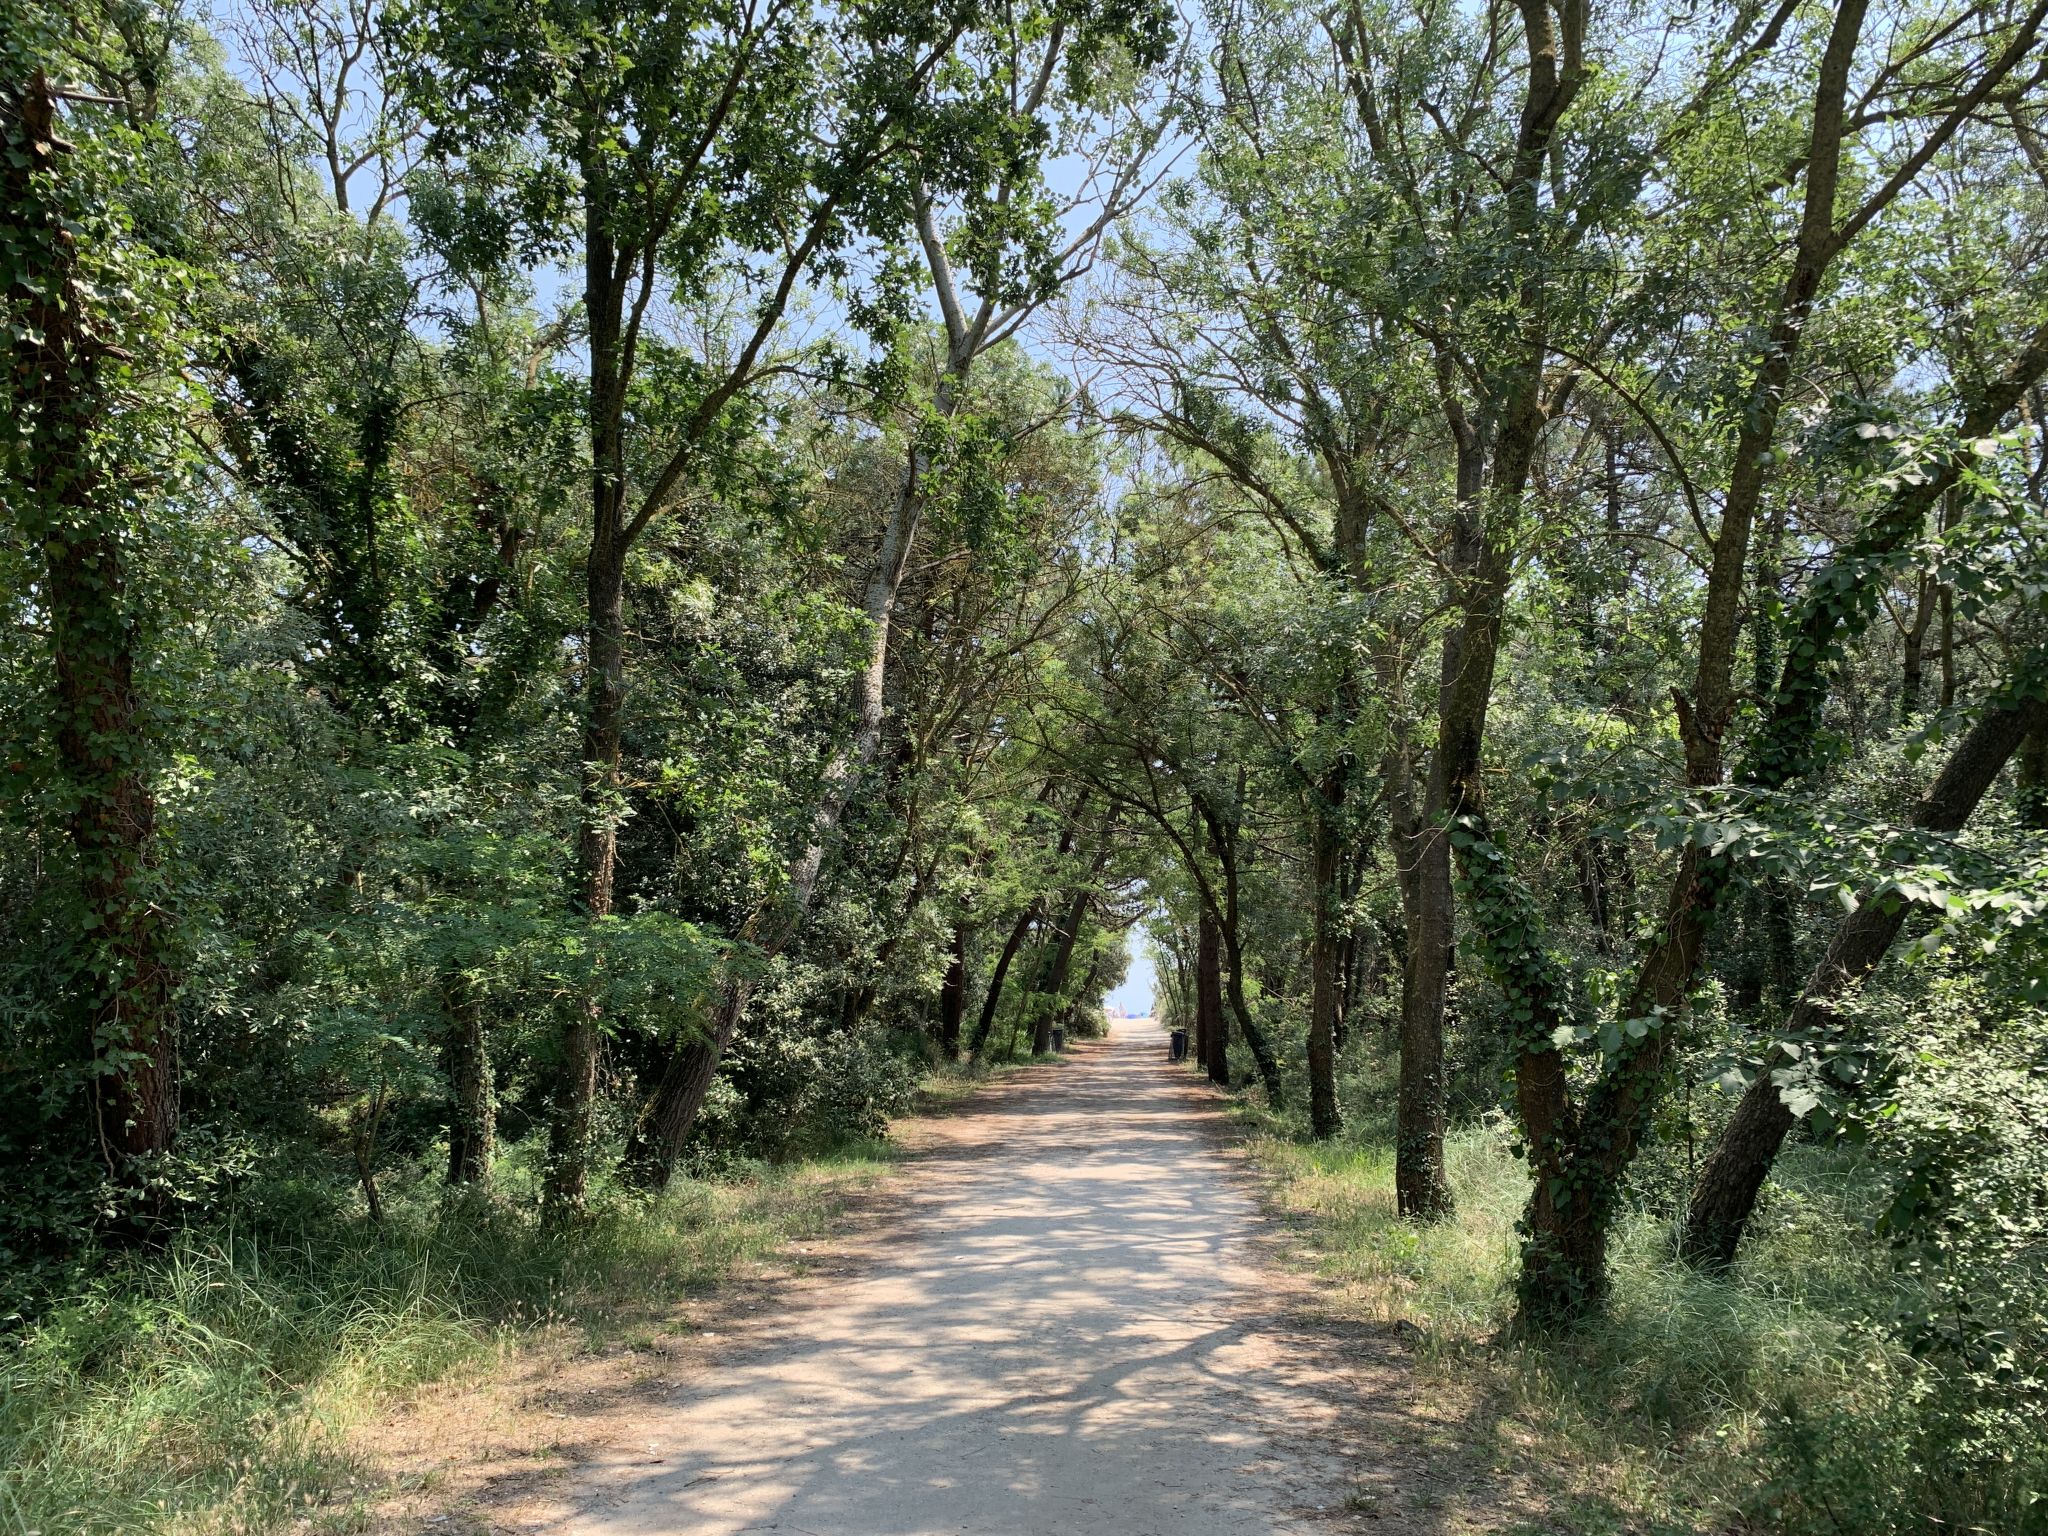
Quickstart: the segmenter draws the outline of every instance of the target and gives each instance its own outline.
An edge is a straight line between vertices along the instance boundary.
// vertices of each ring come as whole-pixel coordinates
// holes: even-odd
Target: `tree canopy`
[[[9,1313],[32,1317],[108,1250],[310,1199],[333,1221],[381,1221],[394,1188],[496,1203],[556,1232],[673,1179],[882,1132],[935,1063],[1025,1058],[1089,1033],[1138,946],[1203,1070],[1270,1128],[1325,1142],[1383,1127],[1397,1209],[1419,1228],[1462,1219],[1448,1145],[1478,1126],[1524,1160],[1513,1315],[1531,1338],[1595,1327],[1613,1300],[1616,1244],[1644,1223],[1708,1276],[1738,1267],[1788,1146],[1876,1196],[1868,1226],[1822,1239],[1897,1266],[1890,1333],[1943,1373],[1945,1450],[2011,1490],[2048,1468],[2048,953],[2048,443],[2048,0],[1418,4],[722,0],[243,0],[214,17],[162,0],[20,1],[0,24],[0,260],[10,391],[0,452],[0,1014],[0,1268]]]

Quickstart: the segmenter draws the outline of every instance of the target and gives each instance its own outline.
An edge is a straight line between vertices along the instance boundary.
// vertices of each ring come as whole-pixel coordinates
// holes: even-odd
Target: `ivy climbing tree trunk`
[[[1778,1074],[1797,1069],[1795,1057],[1782,1044],[1771,1053],[1745,1093],[1702,1168],[1689,1201],[1679,1249],[1688,1261],[1706,1268],[1725,1268],[1733,1259],[1770,1167],[1797,1118],[1786,1102]],[[1912,826],[1948,835],[1961,830],[2000,772],[2031,734],[2048,728],[2048,702],[2030,699],[1995,701],[1958,744],[1935,781],[1914,808]],[[1812,1044],[1840,1033],[1838,1002],[1879,965],[1898,935],[1910,906],[1902,900],[1864,891],[1855,910],[1842,921],[1781,1031],[1781,1039]]]
[[[136,361],[120,336],[119,299],[104,304],[88,293],[116,291],[126,279],[115,269],[85,271],[114,236],[90,186],[67,164],[71,149],[58,134],[57,94],[39,70],[27,81],[0,82],[0,196],[9,233],[0,280],[10,318],[9,419],[3,444],[10,478],[20,488],[11,510],[28,542],[40,551],[54,685],[51,706],[57,773],[66,799],[82,939],[70,975],[70,995],[88,1037],[98,1142],[115,1178],[128,1179],[131,1160],[169,1150],[177,1131],[180,1099],[172,932],[163,901],[156,840],[156,804],[149,780],[151,711],[138,676],[147,627],[127,563],[139,537],[127,518],[133,490],[127,483]]]

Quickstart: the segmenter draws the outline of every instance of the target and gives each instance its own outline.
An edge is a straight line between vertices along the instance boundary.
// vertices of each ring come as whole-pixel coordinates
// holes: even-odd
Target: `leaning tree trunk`
[[[95,1109],[100,1143],[118,1162],[167,1151],[176,1134],[179,1100],[172,938],[159,896],[154,797],[147,778],[149,708],[138,683],[139,612],[129,589],[123,508],[128,489],[112,482],[124,357],[105,335],[106,319],[90,312],[74,237],[53,92],[41,73],[0,93],[6,155],[0,162],[0,190],[7,227],[19,231],[11,373],[11,457],[24,466],[15,513],[45,562],[39,605],[45,610],[54,663],[53,724],[58,766],[72,802],[69,824],[89,959],[69,980],[95,1060]]]
[[[764,947],[766,959],[780,954],[803,930],[816,894],[829,845],[882,736],[890,638],[896,603],[925,505],[923,454],[912,451],[862,599],[869,626],[868,658],[854,687],[855,727],[849,742],[826,763],[805,849],[794,859]],[[627,1156],[629,1176],[645,1187],[662,1188],[670,1178],[722,1058],[740,1026],[753,989],[751,981],[735,977],[721,990],[710,1029],[670,1054],[653,1098],[642,1113]],[[951,390],[941,386],[940,409],[951,411]]]
[[[1035,1056],[1051,1051],[1051,1029],[1059,998],[1066,986],[1077,939],[1093,896],[1092,890],[1085,886],[1073,893],[1067,910],[1056,932],[1056,938],[1039,985],[1031,999],[1034,1010],[1031,1050]]]
[[[1227,919],[1222,926],[1226,960],[1225,993],[1265,1089],[1269,1106],[1277,1110],[1284,1106],[1284,1094],[1277,1059],[1265,1034],[1248,1004],[1244,991],[1245,958],[1235,923]]]
[[[985,1048],[997,1016],[1007,976],[1013,962],[1033,928],[1042,918],[1042,907],[1035,903],[1018,917],[999,955],[983,997],[969,1049],[970,1056],[978,1059]]]
[[[1732,1261],[1767,1174],[1795,1120],[1772,1074],[1795,1064],[1782,1047],[1774,1051],[1743,1096],[1698,1177],[1681,1237],[1680,1252],[1688,1261],[1706,1268],[1725,1268]],[[2022,704],[2001,703],[1988,710],[1961,742],[1914,811],[1912,825],[1944,835],[1959,831],[2029,732],[2048,729],[2048,704],[2031,699]],[[1875,899],[1868,893],[1841,924],[1785,1024],[1787,1037],[1810,1040],[1840,1028],[1836,1002],[1877,968],[1902,927],[1908,908],[1903,901]]]

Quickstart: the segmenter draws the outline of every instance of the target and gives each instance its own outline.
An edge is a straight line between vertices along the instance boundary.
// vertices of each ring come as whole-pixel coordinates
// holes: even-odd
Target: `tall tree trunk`
[[[1703,849],[1685,848],[1666,899],[1663,925],[1642,958],[1624,1013],[1626,1022],[1650,1026],[1630,1039],[1590,1092],[1583,1113],[1573,1104],[1563,1054],[1540,1027],[1525,1031],[1516,1075],[1535,1186],[1528,1209],[1520,1296],[1522,1320],[1540,1327],[1571,1325],[1604,1303],[1606,1234],[1624,1171],[1633,1158],[1662,1079],[1672,1037],[1704,949],[1706,925],[1727,876]],[[1753,523],[1773,464],[1772,451],[1807,322],[1829,266],[1841,247],[1835,219],[1848,81],[1861,31],[1867,0],[1841,0],[1816,79],[1800,230],[1747,397],[1710,567],[1693,685],[1677,701],[1688,786],[1705,789],[1723,782],[1723,744],[1734,706],[1733,672]]]
[[[868,622],[868,657],[854,688],[855,726],[849,742],[826,764],[806,846],[790,867],[788,884],[774,915],[766,950],[771,959],[796,939],[808,920],[828,850],[863,774],[880,744],[885,716],[889,650],[895,613],[905,570],[922,522],[930,465],[921,449],[911,448],[863,595],[863,613]],[[742,1021],[752,985],[736,985],[724,994],[738,1011],[727,1018],[721,1005],[719,1026],[684,1050],[689,1059],[663,1075],[663,1090],[672,1100],[654,1105],[641,1123],[659,1128],[662,1141],[654,1156],[639,1158],[643,1177],[663,1184],[676,1161],[723,1054]],[[980,343],[979,334],[967,339],[956,334],[946,370],[935,389],[934,408],[941,416],[951,416]]]
[[[1214,916],[1204,909],[1198,921],[1194,995],[1194,1010],[1199,1063],[1212,1081],[1228,1085],[1227,1053],[1223,1038],[1224,1031],[1220,928]]]
[[[939,1003],[939,1044],[944,1059],[951,1061],[958,1057],[961,1044],[966,1000],[969,929],[964,922],[955,921],[952,926],[949,966],[942,984]]]
[[[1480,763],[1505,594],[1504,558],[1485,538],[1480,518],[1487,447],[1477,428],[1455,410],[1452,417],[1457,441],[1457,497],[1450,565],[1460,588],[1461,621],[1445,636],[1441,649],[1437,743],[1430,761],[1421,813],[1407,816],[1408,831],[1397,854],[1410,872],[1402,887],[1408,922],[1401,1036],[1400,1099],[1397,1134],[1397,1202],[1402,1214],[1428,1221],[1448,1213],[1452,1204],[1442,1164],[1443,1057],[1455,915],[1450,823],[1480,806]]]
[[[1913,617],[1904,634],[1904,654],[1901,694],[1901,722],[1910,725],[1921,709],[1924,691],[1924,669],[1927,638],[1936,609],[1936,583],[1932,572],[1923,573],[1919,581]]]
[[[998,1012],[1007,975],[1016,956],[1033,927],[1042,919],[1043,907],[1035,902],[1018,917],[999,955],[984,994],[970,1046],[970,1055],[978,1059],[984,1050]]]
[[[1702,958],[1709,919],[1731,875],[1723,862],[1690,845],[1683,851],[1667,898],[1663,925],[1643,957],[1623,1018],[1652,1024],[1600,1075],[1579,1117],[1568,1102],[1562,1068],[1538,1077],[1556,1097],[1543,1108],[1546,1120],[1566,1128],[1569,1154],[1548,1163],[1537,1157],[1538,1185],[1527,1221],[1531,1250],[1548,1245],[1559,1257],[1536,1266],[1549,1279],[1524,1285],[1524,1311],[1535,1322],[1572,1322],[1598,1303],[1603,1293],[1605,1230],[1622,1177],[1639,1146],[1660,1086],[1678,1019]],[[1909,545],[1957,480],[1960,458],[1950,455],[1892,493],[1863,532],[1811,582],[1766,719],[1741,774],[1746,783],[1777,789],[1812,770],[1835,654],[1866,629],[1877,611],[1885,563]],[[1698,684],[1692,696],[1679,701],[1690,783],[1702,787],[1718,779],[1733,660],[1733,633],[1704,625]],[[2048,323],[2042,324],[2004,371],[1975,394],[1962,415],[1958,436],[1965,442],[1990,433],[2048,366]],[[1841,31],[1861,17],[1857,0],[1848,0],[1839,14],[1822,73],[1816,143],[1831,121],[1838,136],[1847,64],[1855,40]],[[1809,192],[1809,221],[1831,207],[1836,156],[1816,155]],[[1539,1210],[1553,1186],[1569,1188],[1571,1199]],[[1802,284],[1788,280],[1788,297],[1816,291],[1818,276]],[[1781,324],[1774,331],[1790,347],[1801,327]]]
[[[1342,1127],[1335,1086],[1335,1035],[1338,994],[1337,961],[1350,920],[1342,910],[1342,842],[1340,818],[1348,771],[1341,765],[1331,770],[1316,788],[1311,835],[1311,880],[1315,900],[1310,957],[1310,1014],[1306,1053],[1309,1083],[1311,1133],[1318,1138],[1331,1137]]]
[[[1772,1073],[1794,1066],[1794,1058],[1781,1047],[1773,1052],[1746,1092],[1699,1175],[1689,1204],[1679,1250],[1689,1262],[1709,1268],[1726,1267],[1734,1256],[1765,1179],[1796,1117],[1786,1105]],[[1989,708],[1957,746],[1939,776],[1914,809],[1912,825],[1936,833],[1957,833],[2029,733],[2048,729],[2048,702],[2029,700],[2016,705],[2003,700]],[[1908,905],[1896,900],[1878,900],[1867,891],[1856,909],[1843,920],[1785,1024],[1785,1035],[1804,1042],[1839,1031],[1838,1000],[1868,977],[1885,956],[1905,921]]]
[[[120,510],[130,489],[114,482],[120,404],[106,368],[111,342],[93,327],[65,202],[67,186],[53,92],[40,71],[27,83],[0,82],[0,117],[7,153],[0,161],[0,187],[10,228],[17,229],[18,303],[27,324],[14,330],[10,430],[23,471],[16,515],[45,561],[42,592],[54,663],[53,727],[59,770],[72,803],[69,825],[90,957],[68,980],[87,1027],[96,1070],[95,1110],[99,1143],[114,1165],[170,1149],[178,1127],[179,1087],[172,936],[159,896],[154,797],[147,777],[149,709],[136,677],[141,624],[124,557],[130,538]]]
[[[1066,912],[1062,916],[1039,983],[1031,1000],[1033,1010],[1031,1051],[1036,1055],[1047,1054],[1051,1048],[1051,1030],[1060,995],[1065,989],[1079,932],[1093,897],[1092,888],[1083,886],[1072,893]]]
[[[466,978],[458,973],[452,977],[445,989],[444,1010],[450,1026],[442,1054],[450,1092],[449,1160],[446,1179],[450,1186],[488,1186],[495,1150],[495,1104],[484,1007]]]
[[[1208,830],[1211,848],[1223,875],[1221,902],[1211,909],[1218,922],[1226,965],[1226,996],[1254,1062],[1270,1107],[1278,1110],[1284,1106],[1284,1090],[1275,1053],[1248,1004],[1244,990],[1246,964],[1240,920],[1240,876],[1236,823],[1222,816],[1208,796],[1196,794],[1192,799]],[[1241,769],[1236,800],[1242,802],[1244,781]],[[1204,886],[1206,898],[1215,901],[1213,889]]]
[[[854,687],[855,725],[850,741],[827,761],[805,848],[791,864],[786,887],[770,919],[764,950],[768,960],[781,953],[802,932],[817,890],[827,851],[861,776],[879,744],[884,722],[888,653],[894,608],[924,506],[922,453],[913,451],[885,526],[875,565],[864,590],[863,609],[869,624],[868,658]],[[671,1053],[659,1080],[654,1099],[642,1113],[628,1155],[629,1175],[641,1186],[658,1188],[667,1184],[725,1051],[742,1023],[754,986],[750,980],[735,977],[722,988],[709,1030]]]
[[[1398,1214],[1414,1221],[1436,1221],[1454,1210],[1444,1155],[1447,1093],[1444,1064],[1444,1026],[1451,957],[1450,913],[1452,894],[1447,885],[1424,898],[1423,882],[1434,879],[1450,881],[1449,860],[1430,845],[1443,842],[1440,832],[1423,829],[1414,802],[1410,739],[1404,722],[1399,725],[1384,770],[1390,805],[1390,843],[1404,920],[1396,1125],[1395,1179]]]
[[[583,913],[596,922],[613,912],[625,681],[623,617],[625,542],[624,388],[622,346],[627,275],[620,270],[611,228],[612,198],[603,155],[594,145],[584,157],[585,306],[591,362],[587,394],[587,431],[591,453],[591,542],[586,561],[586,620],[584,637],[581,819],[578,855]],[[585,1201],[602,1021],[595,1001],[572,1008],[562,1038],[562,1056],[552,1098],[544,1205],[551,1221],[579,1213]]]

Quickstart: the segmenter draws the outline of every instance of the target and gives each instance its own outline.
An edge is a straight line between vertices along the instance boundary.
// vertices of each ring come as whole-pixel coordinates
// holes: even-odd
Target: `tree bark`
[[[450,1025],[442,1056],[450,1092],[449,1160],[446,1181],[450,1186],[488,1186],[495,1152],[495,1105],[484,1007],[465,978],[457,974],[446,988],[445,1012]]]
[[[591,455],[591,542],[586,560],[581,815],[578,849],[582,912],[599,922],[613,912],[625,684],[623,614],[625,555],[624,305],[627,281],[610,227],[614,211],[603,151],[592,143],[584,155],[585,306],[591,363],[586,400],[586,427]],[[551,1106],[543,1208],[552,1222],[580,1213],[586,1197],[601,1024],[595,1001],[572,1008],[563,1032],[562,1053]]]
[[[1092,887],[1082,886],[1072,893],[1066,910],[1061,919],[1039,983],[1030,999],[1033,1007],[1031,1049],[1034,1055],[1047,1054],[1051,1048],[1051,1032],[1059,998],[1066,985],[1079,932],[1093,897]]]
[[[1197,950],[1195,970],[1194,1009],[1198,1061],[1212,1081],[1228,1085],[1227,1056],[1223,1041],[1223,1009],[1220,928],[1213,915],[1204,909],[1198,921]]]
[[[1348,777],[1344,766],[1333,768],[1313,790],[1310,875],[1315,905],[1311,942],[1310,975],[1310,1017],[1306,1046],[1312,1135],[1321,1140],[1335,1135],[1342,1125],[1335,1087],[1335,1035],[1338,998],[1337,961],[1350,922],[1342,911],[1340,815]]]
[[[1795,1058],[1776,1048],[1744,1095],[1701,1171],[1690,1202],[1680,1242],[1681,1256],[1705,1268],[1725,1268],[1733,1259],[1765,1179],[1795,1120],[1772,1073],[1793,1066]],[[2048,729],[2048,703],[2030,699],[2017,705],[2002,701],[1993,705],[1965,736],[1913,812],[1912,826],[1938,833],[1958,832],[2029,733]],[[1836,1003],[1881,963],[1904,923],[1909,906],[1896,899],[1880,900],[1865,892],[1856,909],[1843,920],[1785,1023],[1784,1035],[1806,1041],[1840,1029]]]
[[[1245,961],[1240,922],[1240,875],[1235,823],[1224,818],[1207,796],[1197,794],[1192,799],[1207,828],[1212,851],[1221,870],[1223,889],[1220,903],[1210,907],[1217,920],[1226,964],[1226,996],[1256,1067],[1270,1107],[1282,1109],[1285,1097],[1277,1060],[1244,995]],[[1214,902],[1214,892],[1204,883],[1205,899]],[[1239,796],[1241,801],[1243,779],[1240,771]]]
[[[1636,1152],[1663,1079],[1677,1019],[1701,962],[1709,917],[1729,876],[1721,863],[1696,846],[1685,848],[1665,902],[1665,919],[1642,959],[1622,1018],[1648,1029],[1629,1038],[1589,1092],[1582,1114],[1572,1103],[1562,1053],[1540,1028],[1525,1031],[1516,1075],[1535,1184],[1527,1214],[1521,1304],[1523,1320],[1542,1327],[1570,1325],[1600,1306],[1605,1294],[1605,1237],[1620,1183]],[[1689,786],[1706,789],[1724,780],[1723,743],[1734,705],[1733,671],[1751,529],[1773,462],[1772,451],[1805,330],[1827,270],[1847,239],[1835,216],[1848,86],[1867,0],[1841,0],[1816,77],[1801,222],[1792,259],[1748,393],[1711,564],[1692,689],[1676,697]],[[1812,702],[1781,687],[1774,701],[1778,712]],[[1794,646],[1786,662],[1820,659]]]
[[[978,1059],[984,1050],[998,1012],[1006,978],[1015,957],[1032,929],[1042,918],[1042,904],[1035,903],[1018,917],[1000,953],[985,992],[970,1046],[970,1056]]]
[[[94,1106],[100,1145],[113,1173],[125,1178],[129,1160],[170,1150],[178,1128],[179,1086],[172,935],[159,895],[154,796],[148,778],[148,705],[136,676],[142,622],[129,588],[121,504],[128,490],[108,480],[111,439],[121,407],[108,369],[111,343],[94,329],[62,198],[66,181],[53,92],[40,70],[27,83],[0,87],[0,117],[7,153],[0,161],[0,183],[10,218],[19,228],[21,325],[12,340],[12,425],[26,463],[18,512],[25,531],[40,548],[54,672],[53,724],[59,771],[72,803],[68,823],[91,958],[69,977],[72,996],[87,1026],[95,1069]]]

